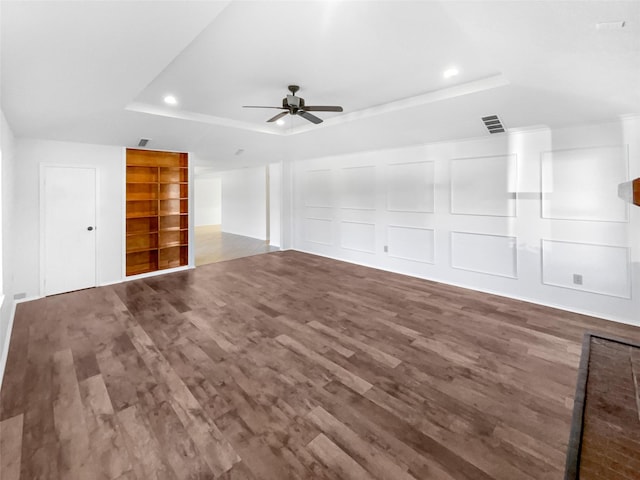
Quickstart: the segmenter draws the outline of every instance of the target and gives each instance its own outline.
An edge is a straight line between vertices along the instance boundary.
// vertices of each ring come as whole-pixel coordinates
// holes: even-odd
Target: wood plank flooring
[[[591,336],[588,350],[581,355],[588,355],[588,370],[585,387],[582,393],[585,397],[582,421],[582,430],[579,459],[579,474],[574,477],[584,480],[623,480],[640,478],[640,344],[633,345]]]
[[[221,230],[221,225],[195,226],[195,260],[196,266],[198,266],[259,254],[280,250],[271,246],[265,241],[249,237],[223,232]]]
[[[639,341],[640,329],[517,301],[348,264],[297,252],[278,252],[209,265],[192,270],[41,299],[18,305],[4,382],[0,394],[0,466],[3,479],[221,479],[232,480],[335,479],[549,480],[562,479],[582,333],[587,329]]]

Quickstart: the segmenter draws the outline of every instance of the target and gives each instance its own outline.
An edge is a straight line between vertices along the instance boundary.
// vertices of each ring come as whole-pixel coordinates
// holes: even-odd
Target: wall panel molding
[[[472,215],[506,217],[517,217],[517,156],[513,154],[477,157],[455,158],[450,161],[450,186],[451,214],[462,215]]]
[[[367,253],[374,254],[376,241],[375,234],[375,224],[366,222],[340,221],[340,244],[341,248]]]
[[[428,264],[435,264],[435,245],[434,230],[429,228],[395,225],[388,225],[387,230],[388,257]]]
[[[451,267],[458,269],[491,275],[516,279],[518,278],[517,259],[517,237],[456,231],[452,231],[450,236],[451,242]]]
[[[303,233],[303,241],[323,245],[333,245],[333,220],[320,218],[306,217],[304,218]]]
[[[580,291],[623,298],[631,298],[631,253],[628,247],[545,239],[541,239],[542,263],[542,283],[550,286],[567,288]]]
[[[628,145],[617,145],[547,151],[540,153],[541,196],[541,218],[565,220],[577,220],[597,222],[628,222],[628,203],[618,197],[618,185],[629,180],[628,171]]]
[[[332,171],[329,169],[317,169],[315,170],[309,170],[305,171],[304,184],[305,187],[303,192],[304,204],[305,207],[321,208],[333,208],[333,199]]]
[[[362,210],[376,210],[376,167],[372,165],[365,165],[363,166],[345,167],[341,168],[340,179],[340,186],[339,205],[341,209]]]
[[[434,213],[435,197],[435,165],[433,161],[394,163],[387,164],[386,187],[386,211],[393,212]]]

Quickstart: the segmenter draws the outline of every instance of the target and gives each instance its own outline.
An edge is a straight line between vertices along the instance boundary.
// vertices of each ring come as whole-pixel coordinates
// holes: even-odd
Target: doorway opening
[[[220,172],[206,167],[196,167],[194,171],[195,221],[195,265],[198,266],[280,250],[280,200],[281,164],[270,165]]]

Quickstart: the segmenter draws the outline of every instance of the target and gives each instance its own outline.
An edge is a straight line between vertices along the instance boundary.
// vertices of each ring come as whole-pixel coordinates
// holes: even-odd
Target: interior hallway
[[[280,250],[276,247],[270,246],[267,241],[257,239],[249,237],[222,232],[220,225],[195,226],[195,264],[198,266],[275,251]]]

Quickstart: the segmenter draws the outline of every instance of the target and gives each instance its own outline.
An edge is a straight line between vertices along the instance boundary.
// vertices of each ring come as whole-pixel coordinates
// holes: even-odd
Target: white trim
[[[8,358],[8,355],[15,316],[16,306],[17,300],[14,300],[11,306],[11,310],[9,315],[7,329],[5,338],[0,357],[0,388],[2,387],[5,369]],[[4,305],[5,300],[6,302],[6,296],[2,294],[0,302],[0,310]]]
[[[518,158],[517,153],[504,153],[506,154],[483,155],[479,156],[452,158],[449,161],[449,215],[472,216],[490,217],[501,218],[518,218],[518,196],[517,187],[519,179],[518,164]],[[494,158],[506,158],[509,167],[513,164],[514,176],[513,182],[514,184],[514,192],[507,191],[507,200],[513,200],[513,214],[495,214],[460,212],[454,211],[454,193],[453,182],[454,178],[453,173],[453,166],[454,162],[465,161],[484,160]],[[507,187],[510,188],[511,178],[507,177]],[[511,170],[509,168],[506,173],[509,175]],[[513,198],[509,197],[512,193]],[[435,208],[435,199],[434,201],[434,210]]]
[[[113,282],[116,283],[121,283],[128,282],[133,280],[137,280],[160,275],[193,269],[195,268],[195,266],[187,265],[186,266],[182,266],[169,269],[158,270],[154,271],[126,277],[120,282]]]
[[[127,257],[126,244],[126,220],[127,222],[126,213],[127,180],[127,166],[126,161],[127,151],[128,147],[122,147],[122,181],[125,187],[122,189],[121,208],[122,229],[121,242],[121,281],[126,281],[126,261]]]
[[[461,231],[455,231],[451,230],[449,237],[450,268],[488,275],[499,277],[519,280],[518,269],[518,262],[517,237],[512,235],[508,235],[488,234],[475,232]],[[453,238],[455,234],[472,235],[484,237],[495,237],[500,238],[513,239],[515,247],[513,253],[514,275],[510,275],[480,270],[475,270],[470,268],[466,268],[454,265],[454,257]]]
[[[431,228],[399,225],[389,224],[386,229],[386,245],[388,250],[385,252],[389,258],[399,259],[401,260],[414,262],[427,265],[436,265],[436,238],[435,229]],[[394,255],[389,252],[389,247],[391,242],[389,240],[389,232],[391,228],[400,229],[404,229],[417,230],[428,231],[432,233],[432,239],[433,245],[430,253],[434,261],[427,261],[398,255]]]
[[[389,168],[391,167],[409,165],[422,165],[431,164],[432,166],[433,181],[431,184],[431,198],[433,206],[431,210],[414,210],[392,209],[389,206],[389,190],[390,184],[387,180],[385,187],[385,206],[387,212],[398,213],[434,214],[436,205],[435,184],[435,160],[422,160],[418,161],[414,161],[393,163],[387,163],[385,175],[388,179],[390,176]]]
[[[330,222],[334,221],[334,218],[327,218],[313,217],[305,216],[304,219],[311,220],[315,220],[326,221]]]
[[[588,222],[611,223],[617,223],[626,224],[630,223],[630,218],[629,203],[624,202],[625,216],[624,220],[614,220],[603,218],[569,217],[545,216],[545,200],[547,203],[549,199],[545,199],[545,194],[550,193],[545,189],[544,161],[545,155],[556,153],[577,151],[584,150],[598,150],[620,148],[623,152],[624,157],[625,178],[631,181],[629,158],[630,160],[629,149],[629,144],[622,144],[618,145],[599,145],[587,147],[570,148],[541,151],[539,155],[540,196],[540,218],[547,220],[577,221]]]
[[[195,187],[195,173],[191,151],[184,152],[187,156],[187,173],[188,171],[187,186],[188,194],[187,199],[188,210],[187,212],[188,224],[187,233],[188,231],[187,260],[187,266],[191,268],[195,268]],[[221,183],[221,195],[222,193],[222,181]],[[126,237],[126,231],[124,236]],[[158,217],[158,222],[160,221]]]
[[[95,288],[108,286],[123,283],[123,280],[121,279],[118,280],[110,281],[102,283],[101,283],[95,287]]]
[[[559,288],[563,288],[575,291],[583,292],[627,300],[631,300],[633,291],[632,280],[632,271],[631,248],[627,246],[621,246],[584,242],[580,242],[561,240],[556,240],[545,238],[540,238],[540,280],[542,285],[550,286]],[[544,267],[545,249],[544,247],[545,243],[559,243],[571,245],[579,245],[617,249],[625,250],[626,256],[627,283],[629,287],[628,295],[620,295],[584,288],[577,288],[567,284],[562,284],[549,282],[545,282],[545,271]]]
[[[132,102],[125,106],[125,110],[147,114],[184,120],[280,136],[289,136],[329,127],[367,118],[428,104],[503,87],[511,84],[503,74],[497,74],[488,77],[470,81],[465,83],[374,106],[332,117],[326,120],[321,124],[304,125],[286,130],[250,122],[162,106],[140,102]]]
[[[333,244],[333,240],[329,243],[314,240],[310,240],[305,237],[308,232],[304,227],[304,222],[303,222],[302,241],[305,242],[314,243],[319,245],[332,246]],[[303,221],[305,220],[319,221],[324,222],[333,223],[335,219],[326,219],[310,217],[303,217]],[[332,224],[330,228],[334,227]],[[333,234],[331,237],[333,238]]]
[[[374,227],[373,250],[367,250],[359,248],[343,246],[343,242],[344,238],[342,235],[342,229],[339,230],[340,236],[340,240],[339,247],[343,249],[365,253],[370,254],[376,254],[377,243],[376,240],[376,224],[371,222],[355,221],[350,221],[342,220],[338,223],[341,225],[344,224],[365,225]]]

